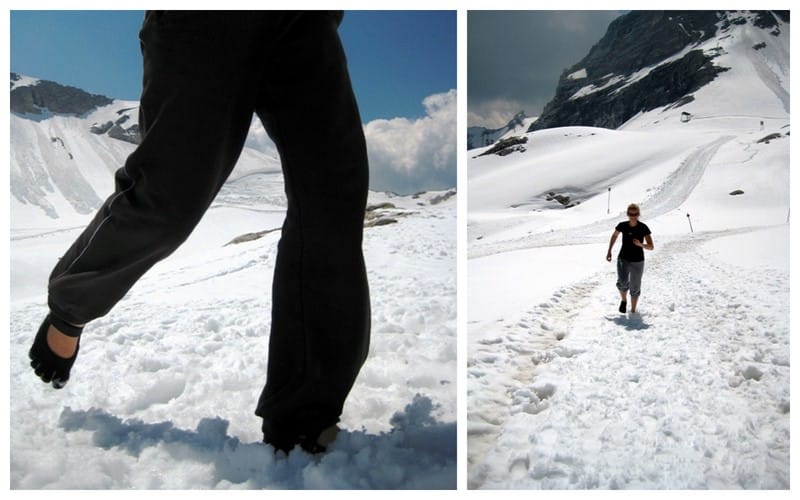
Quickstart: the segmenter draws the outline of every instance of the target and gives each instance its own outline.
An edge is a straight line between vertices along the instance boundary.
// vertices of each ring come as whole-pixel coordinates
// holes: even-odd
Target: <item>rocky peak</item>
[[[629,74],[637,70],[657,63],[678,52],[687,46],[709,39],[716,34],[719,13],[711,11],[633,11],[616,19],[610,24],[604,37],[594,45],[586,57],[564,73],[570,74],[583,68],[587,69],[587,77],[593,79],[610,73],[620,75]]]
[[[518,126],[523,125],[524,120],[527,116],[524,110],[522,110],[515,115],[505,126],[505,128],[510,130]]]
[[[711,62],[718,54],[711,50],[694,49],[702,43],[726,31],[731,24],[740,24],[749,22],[744,16],[721,11],[633,11],[613,21],[602,38],[581,61],[562,72],[554,98],[547,104],[538,120],[528,130],[577,125],[617,128],[639,112],[647,111],[671,104],[678,106],[691,102],[693,92],[715,79],[718,74],[727,70]],[[788,12],[760,11],[753,19],[754,26],[779,32],[778,21],[788,22]]]
[[[113,103],[112,99],[101,95],[91,94],[74,87],[62,85],[55,82],[44,80],[34,80],[11,72],[11,85],[10,106],[12,112],[22,115],[41,115],[47,112],[62,114],[83,115],[101,106]],[[19,83],[28,80],[28,84],[23,85]]]
[[[472,149],[493,144],[502,136],[511,131],[523,126],[525,121],[528,117],[524,111],[518,111],[505,126],[493,129],[477,126],[469,127],[468,132],[467,149]]]

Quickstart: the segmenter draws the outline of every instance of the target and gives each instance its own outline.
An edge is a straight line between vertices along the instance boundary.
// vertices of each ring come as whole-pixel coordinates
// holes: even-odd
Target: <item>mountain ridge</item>
[[[490,145],[507,135],[517,133],[522,130],[526,130],[536,119],[535,117],[528,117],[523,109],[517,113],[502,127],[491,129],[481,126],[476,126],[468,127],[467,132],[467,149],[472,149]]]
[[[740,12],[718,11],[633,11],[614,20],[605,34],[582,59],[562,72],[553,98],[545,107],[538,120],[529,126],[528,131],[565,126],[592,126],[617,129],[637,114],[672,105],[678,107],[692,102],[694,93],[731,68],[717,64],[718,56],[725,54],[722,40],[738,35],[748,28],[759,41],[753,48],[773,42],[770,38],[782,36],[782,26],[788,26],[789,14],[785,11],[756,11]],[[752,30],[759,30],[769,36],[759,35]]]

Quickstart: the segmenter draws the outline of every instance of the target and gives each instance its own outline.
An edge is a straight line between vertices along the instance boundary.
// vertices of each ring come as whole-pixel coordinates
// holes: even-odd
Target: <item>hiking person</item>
[[[368,167],[364,133],[337,30],[344,14],[340,11],[147,11],[139,35],[143,61],[143,85],[139,114],[141,142],[115,175],[115,191],[58,263],[49,278],[48,311],[29,352],[32,367],[41,379],[59,389],[68,382],[85,324],[108,313],[146,271],[186,241],[236,164],[255,112],[280,153],[288,205],[279,243],[272,287],[272,308],[266,383],[254,412],[263,419],[264,442],[287,452],[298,444],[311,453],[321,451],[335,436],[343,404],[369,351],[370,302],[362,248],[363,221],[368,187]],[[315,134],[309,137],[309,120],[313,121]]]
[[[616,285],[619,291],[621,299],[619,313],[625,313],[627,306],[627,295],[629,290],[631,297],[631,313],[636,313],[637,304],[641,291],[641,281],[644,269],[644,249],[653,250],[654,246],[649,226],[639,221],[640,211],[638,204],[630,204],[627,209],[628,221],[619,222],[612,234],[609,245],[606,260],[610,262],[612,258],[611,251],[619,235],[622,234],[622,246],[617,261],[617,269],[618,279]]]

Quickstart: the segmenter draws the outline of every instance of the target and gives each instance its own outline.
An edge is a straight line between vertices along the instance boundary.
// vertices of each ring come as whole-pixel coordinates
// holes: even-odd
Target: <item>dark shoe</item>
[[[626,311],[627,302],[625,301],[621,301],[620,304],[619,308],[619,312],[624,314]]]
[[[75,361],[79,350],[79,340],[75,351],[70,358],[63,358],[54,353],[50,348],[47,342],[47,334],[49,327],[53,324],[53,320],[49,314],[40,327],[33,344],[29,351],[30,365],[34,370],[36,375],[40,377],[45,383],[51,383],[54,388],[59,389],[65,386],[69,378],[71,368]],[[70,335],[75,332],[80,333],[80,329],[71,325]],[[56,327],[60,330],[59,326],[60,321],[56,320]]]
[[[274,447],[276,452],[282,451],[288,454],[298,443],[302,449],[311,454],[315,454],[324,453],[329,445],[334,442],[338,434],[339,430],[338,426],[332,425],[322,431],[313,438],[302,434],[295,435],[291,437],[281,436],[270,436],[264,434],[263,442]]]
[[[311,454],[324,453],[329,445],[333,443],[336,439],[340,430],[337,425],[332,425],[319,433],[315,439],[309,439],[305,436],[301,436],[300,445],[302,449]]]

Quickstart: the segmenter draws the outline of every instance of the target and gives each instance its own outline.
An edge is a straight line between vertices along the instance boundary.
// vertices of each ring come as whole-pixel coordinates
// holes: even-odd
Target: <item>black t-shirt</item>
[[[632,262],[639,262],[644,260],[644,253],[643,248],[633,245],[633,239],[638,239],[640,242],[645,243],[644,237],[651,234],[651,232],[646,224],[639,222],[633,227],[627,221],[623,221],[614,228],[622,234],[622,247],[619,254],[619,258]]]

